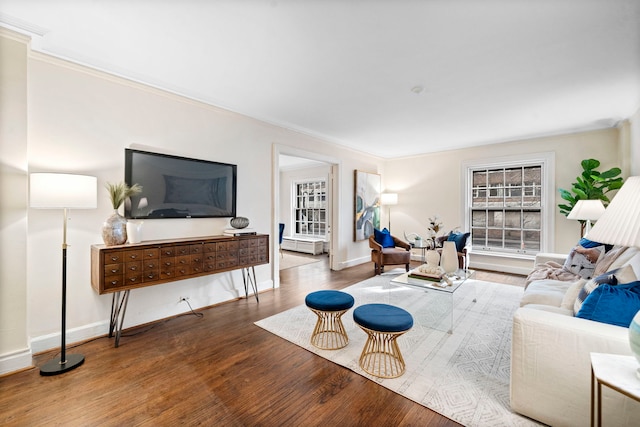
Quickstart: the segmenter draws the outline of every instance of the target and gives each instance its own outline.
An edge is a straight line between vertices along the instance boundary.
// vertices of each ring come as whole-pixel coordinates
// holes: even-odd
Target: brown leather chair
[[[395,247],[388,247],[384,248],[377,242],[372,234],[369,238],[369,245],[371,249],[371,259],[374,263],[374,270],[376,275],[384,272],[384,265],[395,265],[404,264],[407,272],[409,270],[411,254],[410,250],[411,248],[410,244],[392,236],[394,241]]]

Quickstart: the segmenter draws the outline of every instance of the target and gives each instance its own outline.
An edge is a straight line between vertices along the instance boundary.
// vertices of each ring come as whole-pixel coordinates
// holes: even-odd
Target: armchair
[[[374,263],[374,270],[376,275],[384,272],[385,265],[395,265],[404,264],[406,271],[409,271],[411,253],[410,251],[411,247],[408,243],[388,234],[388,236],[393,240],[393,247],[391,244],[385,245],[377,242],[374,235],[369,236],[369,245],[371,249],[371,259]]]

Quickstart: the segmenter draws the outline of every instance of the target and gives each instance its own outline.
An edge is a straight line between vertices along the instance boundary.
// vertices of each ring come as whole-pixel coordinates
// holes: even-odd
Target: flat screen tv
[[[125,149],[125,182],[130,185],[137,184],[142,185],[142,192],[125,203],[125,217],[134,219],[173,218],[195,218],[232,217],[236,216],[236,201],[237,169],[236,165],[149,152],[132,149]]]

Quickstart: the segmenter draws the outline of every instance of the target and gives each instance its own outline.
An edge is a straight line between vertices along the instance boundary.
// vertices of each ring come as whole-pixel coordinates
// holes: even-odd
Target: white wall
[[[629,131],[630,147],[631,155],[629,156],[631,160],[631,165],[630,176],[636,176],[640,175],[640,109],[629,119]]]
[[[17,129],[2,129],[3,179],[17,177],[11,187],[2,193],[2,239],[11,239],[12,255],[2,258],[0,353],[0,373],[17,368],[7,362],[17,354],[24,355],[60,346],[60,338],[62,211],[27,208],[27,172],[70,172],[98,176],[98,209],[71,211],[68,235],[68,294],[67,321],[68,343],[107,333],[111,295],[97,295],[90,286],[90,245],[101,244],[100,227],[111,211],[104,183],[124,180],[124,148],[133,147],[197,158],[238,164],[238,214],[250,218],[252,227],[263,233],[271,233],[277,220],[272,214],[273,199],[271,154],[274,145],[303,149],[339,158],[343,177],[339,202],[347,213],[339,216],[345,227],[339,238],[340,251],[336,255],[344,266],[369,258],[366,243],[352,241],[351,219],[352,211],[353,169],[379,170],[382,163],[380,159],[341,148],[333,144],[233,113],[47,56],[29,51],[24,40],[17,44],[0,36],[2,52],[2,112],[9,104],[15,113]],[[177,297],[188,296],[193,307],[201,307],[232,299],[244,294],[240,271],[180,281],[132,291],[125,323],[126,328],[189,310]],[[143,239],[215,235],[228,227],[228,219],[160,219],[145,221]],[[272,265],[256,267],[259,290],[270,289],[273,283]],[[271,238],[272,250],[277,250],[277,235]],[[20,93],[8,93],[6,88],[21,88]]]
[[[26,331],[27,325],[27,292],[26,288],[27,274],[27,220],[26,216],[27,202],[27,152],[26,148],[27,134],[27,39],[0,31],[0,361],[0,373],[18,369],[30,363],[31,357],[28,347]]]

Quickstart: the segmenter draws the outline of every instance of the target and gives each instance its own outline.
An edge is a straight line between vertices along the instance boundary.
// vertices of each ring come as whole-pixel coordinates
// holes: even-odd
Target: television
[[[236,217],[237,165],[129,149],[125,149],[125,182],[129,185],[140,184],[143,191],[125,202],[125,217],[132,219],[176,218],[197,218]]]

